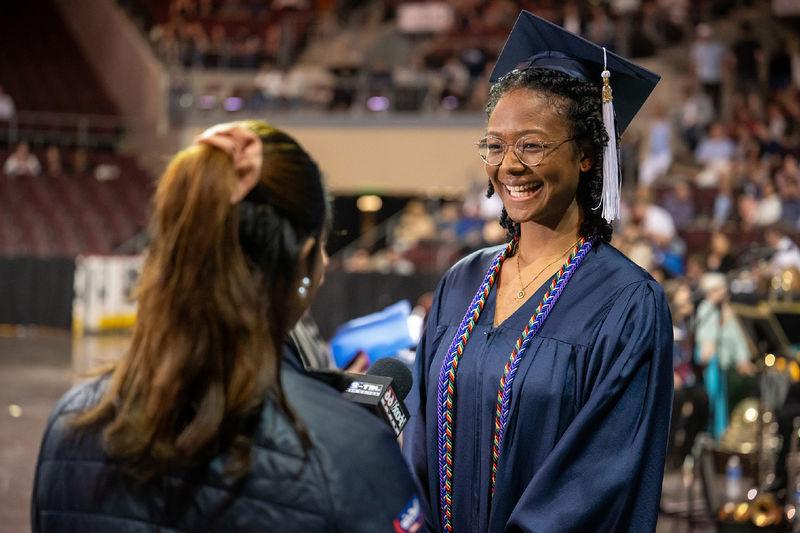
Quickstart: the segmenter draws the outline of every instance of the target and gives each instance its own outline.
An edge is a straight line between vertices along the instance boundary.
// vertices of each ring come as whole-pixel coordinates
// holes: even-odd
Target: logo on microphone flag
[[[414,496],[400,513],[393,523],[395,533],[413,533],[421,531],[424,520],[418,498]]]

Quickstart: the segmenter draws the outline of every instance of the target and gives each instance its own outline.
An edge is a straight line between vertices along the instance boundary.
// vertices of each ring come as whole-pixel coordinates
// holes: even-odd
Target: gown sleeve
[[[437,468],[437,465],[429,465],[429,451],[426,435],[426,413],[428,378],[429,368],[445,327],[439,325],[441,301],[447,281],[446,274],[437,286],[423,334],[417,346],[413,375],[413,385],[406,402],[410,415],[410,420],[403,434],[403,453],[411,469],[413,478],[417,484],[426,518],[428,528],[434,531],[432,511],[438,503],[438,497],[431,493],[429,485],[429,468]]]
[[[588,385],[582,395],[583,405],[542,465],[524,489],[522,496],[514,507],[506,524],[492,530],[536,532],[653,532],[656,526],[672,402],[672,328],[670,314],[661,288],[653,281],[640,281],[627,286],[617,294],[589,349]],[[503,487],[498,486],[495,498],[502,498]]]

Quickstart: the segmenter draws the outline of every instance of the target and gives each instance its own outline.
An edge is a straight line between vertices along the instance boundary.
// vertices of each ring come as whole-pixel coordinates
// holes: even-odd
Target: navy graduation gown
[[[456,381],[453,512],[454,532],[502,531],[551,532],[646,532],[655,530],[663,472],[673,390],[671,317],[661,287],[646,273],[609,244],[599,244],[587,255],[526,352],[513,385],[511,413],[499,461],[495,495],[489,503],[491,448],[497,391],[503,368],[516,341],[546,291],[544,286],[498,327],[493,327],[496,285],[491,292],[460,361]],[[413,418],[405,432],[404,451],[431,510],[432,528],[440,530],[437,439],[437,381],[444,357],[469,304],[492,261],[503,246],[475,252],[452,267],[439,283],[423,337],[419,343],[412,391],[408,403]]]

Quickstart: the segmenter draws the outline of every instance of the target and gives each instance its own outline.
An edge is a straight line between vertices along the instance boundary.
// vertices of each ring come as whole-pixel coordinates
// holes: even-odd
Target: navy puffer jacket
[[[68,426],[69,414],[84,410],[98,401],[108,379],[99,379],[79,386],[62,397],[48,423],[38,460],[32,504],[32,528],[34,532],[197,532],[201,531],[272,532],[370,532],[415,530],[422,521],[414,485],[393,435],[379,420],[360,407],[343,400],[337,392],[284,361],[281,375],[287,398],[308,429],[313,445],[306,457],[290,424],[269,402],[264,407],[254,442],[251,472],[237,485],[223,474],[224,460],[218,457],[200,472],[166,475],[143,486],[137,484],[113,461],[103,453],[98,431],[74,431]]]

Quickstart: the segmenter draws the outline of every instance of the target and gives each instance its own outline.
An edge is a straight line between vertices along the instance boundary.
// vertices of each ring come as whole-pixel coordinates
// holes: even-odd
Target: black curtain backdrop
[[[75,263],[73,258],[0,258],[0,324],[42,325],[70,329],[71,323]]]
[[[71,321],[75,264],[72,258],[0,258],[0,324],[40,325],[64,328],[71,328]],[[379,311],[400,300],[407,299],[414,306],[421,295],[434,290],[441,274],[417,274],[410,276],[394,274],[327,272],[325,283],[318,292],[312,305],[312,314],[317,323],[324,338],[329,339],[338,327],[349,320]]]
[[[311,307],[311,313],[318,325],[323,338],[329,340],[337,328],[346,321],[379,311],[400,300],[408,299],[413,307],[422,294],[434,291],[441,274],[417,274],[410,276],[393,274],[329,272],[325,276],[325,282],[318,292]]]

